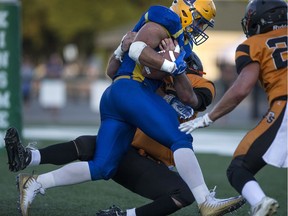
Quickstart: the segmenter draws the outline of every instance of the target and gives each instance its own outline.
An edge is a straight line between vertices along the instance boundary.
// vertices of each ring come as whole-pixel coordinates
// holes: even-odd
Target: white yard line
[[[193,146],[196,153],[213,153],[223,155],[232,155],[234,151],[238,144],[246,133],[246,131],[238,130],[229,131],[221,130],[217,130],[199,129],[193,133],[193,139],[194,137]],[[68,140],[73,139],[81,135],[90,135],[97,134],[99,128],[95,127],[70,127],[62,126],[64,127],[53,126],[41,127],[43,128],[30,127],[24,128],[23,133],[24,138],[30,141],[45,140]]]

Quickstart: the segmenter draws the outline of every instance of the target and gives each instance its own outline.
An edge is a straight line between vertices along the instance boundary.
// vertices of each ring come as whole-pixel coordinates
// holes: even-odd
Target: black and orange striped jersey
[[[287,46],[288,40],[287,31],[287,27],[271,31],[264,34],[258,34],[250,37],[237,47],[236,54],[236,64],[237,72],[240,73],[243,68],[247,65],[252,62],[258,62],[260,66],[260,70],[259,79],[261,85],[264,89],[267,95],[268,100],[270,105],[272,101],[281,96],[287,96],[287,67],[288,57]]]
[[[137,129],[133,141],[131,145],[139,149],[139,153],[144,155],[149,156],[154,159],[162,162],[168,166],[172,165],[175,166],[174,162],[173,155],[172,151],[168,148],[162,145],[156,141],[152,139],[142,132],[141,130]],[[197,111],[201,111],[205,110],[208,105],[210,105],[215,96],[215,89],[214,84],[210,81],[198,75],[194,74],[187,74],[188,77],[198,98],[198,105],[195,109],[194,115],[191,119],[196,117]],[[173,86],[172,78],[168,77],[165,80],[164,92],[169,94],[175,94],[176,92]],[[184,121],[191,120],[188,119]]]

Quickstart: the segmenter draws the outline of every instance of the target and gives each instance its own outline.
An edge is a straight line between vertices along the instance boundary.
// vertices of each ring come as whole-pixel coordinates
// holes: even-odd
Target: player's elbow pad
[[[139,57],[141,54],[143,50],[147,45],[147,44],[141,41],[137,41],[132,43],[129,49],[129,54],[128,52],[129,57],[135,61],[135,62],[139,62]]]

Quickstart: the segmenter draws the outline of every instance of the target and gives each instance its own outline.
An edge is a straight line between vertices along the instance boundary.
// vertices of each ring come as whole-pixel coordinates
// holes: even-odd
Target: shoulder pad
[[[172,35],[176,33],[180,30],[182,29],[182,24],[181,26],[180,18],[178,15],[168,8],[163,6],[151,6],[145,15],[146,22],[147,21],[151,21],[159,24],[165,27],[169,32]]]

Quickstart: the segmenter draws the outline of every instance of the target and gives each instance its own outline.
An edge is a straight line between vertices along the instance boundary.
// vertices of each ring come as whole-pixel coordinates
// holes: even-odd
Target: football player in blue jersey
[[[171,150],[150,139],[139,131],[135,135],[132,146],[121,160],[116,173],[111,179],[133,192],[152,200],[152,202],[139,207],[125,210],[128,212],[134,211],[137,216],[158,215],[169,215],[182,208],[194,202],[194,198],[187,185],[177,173],[171,170],[175,167]],[[14,172],[25,169],[27,167],[43,164],[48,164],[63,165],[77,160],[86,161],[93,159],[95,148],[96,135],[86,135],[80,136],[73,140],[66,142],[59,143],[40,149],[35,149],[30,146],[24,147],[21,143],[20,137],[16,128],[11,128],[7,130],[5,139],[6,147],[12,147],[7,151],[9,160],[9,169]],[[203,69],[200,59],[193,52],[193,58],[187,63],[189,66],[188,76],[193,85],[193,89],[199,99],[196,107],[193,108],[194,112],[203,111],[211,102],[215,94],[213,83],[202,77],[201,73]],[[124,211],[114,205],[111,209],[99,211],[96,215],[125,215]],[[173,87],[169,84],[163,86],[163,91],[174,96]],[[191,108],[185,111],[182,106],[182,119],[191,117]],[[108,67],[111,72],[113,67],[119,65],[115,62],[114,66]],[[129,37],[129,32],[125,38]],[[166,40],[165,44],[168,45]]]
[[[214,191],[210,192],[204,180],[201,169],[192,147],[193,137],[178,130],[179,123],[177,114],[174,110],[162,97],[155,93],[163,81],[147,78],[141,73],[144,66],[163,71],[172,76],[175,89],[179,99],[192,107],[198,100],[188,79],[185,72],[187,66],[185,60],[190,56],[192,43],[202,41],[197,38],[204,38],[206,26],[213,26],[216,9],[212,0],[200,0],[193,3],[187,0],[175,0],[170,8],[159,6],[152,6],[143,15],[133,29],[137,34],[128,51],[122,52],[121,47],[116,49],[114,57],[122,63],[113,78],[113,82],[103,93],[100,104],[101,123],[97,138],[97,149],[94,153],[94,158],[87,162],[78,162],[69,164],[59,169],[37,177],[20,175],[18,179],[20,198],[21,211],[23,215],[27,215],[29,206],[38,192],[43,193],[44,189],[64,185],[69,185],[94,180],[109,179],[115,174],[120,161],[129,148],[137,128],[139,128],[146,134],[166,147],[172,150],[177,170],[192,192],[200,210],[201,215],[223,215],[243,198],[237,197],[226,199],[216,199]],[[158,54],[160,41],[168,37],[175,39],[180,47],[181,52],[175,61],[169,61]]]

